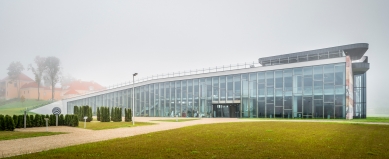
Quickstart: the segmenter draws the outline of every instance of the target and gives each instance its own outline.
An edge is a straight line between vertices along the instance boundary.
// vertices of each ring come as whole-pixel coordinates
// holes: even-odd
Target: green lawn
[[[135,127],[140,126],[153,125],[153,123],[143,122],[135,122],[135,125],[132,125],[132,122],[105,122],[94,121],[90,122],[86,122],[86,129],[97,130],[110,129],[126,127]],[[79,128],[84,128],[84,122],[79,122]]]
[[[164,120],[151,120],[154,121],[171,122],[183,122],[188,121],[199,120],[197,119],[178,119],[178,121],[175,119],[168,119]]]
[[[64,134],[65,133],[57,132],[26,132],[8,131],[0,131],[0,141],[3,140],[9,140],[22,138],[26,138],[42,136],[47,136],[60,134]]]
[[[361,122],[380,122],[389,123],[389,117],[368,117],[365,119],[356,119],[350,120],[348,121]]]
[[[16,158],[194,158],[285,158],[389,158],[389,126],[377,125],[351,124],[332,123],[280,122],[245,122],[243,123],[231,123],[199,125],[135,136],[67,147],[15,157]]]
[[[9,103],[0,106],[0,114],[7,115],[19,115],[23,114],[25,109],[31,110],[39,107],[43,105],[44,104],[48,104],[49,102],[50,101],[45,101],[39,100],[41,101],[33,100],[25,100],[25,102],[16,101]],[[34,114],[36,113],[28,112],[28,114]]]
[[[240,118],[240,120],[320,120],[333,121],[350,122],[376,122],[389,123],[389,117],[368,117],[365,119],[354,119],[350,120],[342,119],[301,119],[295,118],[295,119],[277,118]]]

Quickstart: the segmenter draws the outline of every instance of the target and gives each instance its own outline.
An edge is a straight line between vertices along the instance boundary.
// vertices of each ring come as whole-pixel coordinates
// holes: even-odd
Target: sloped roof
[[[21,88],[21,89],[26,88],[38,88],[38,84],[35,82],[29,82],[31,83],[24,84]],[[46,90],[51,90],[51,87],[47,87],[47,86],[40,85],[40,88]],[[59,88],[55,88],[56,91],[60,91],[63,89]]]
[[[38,84],[35,82],[31,82],[29,83],[25,84],[20,88],[38,88]],[[39,86],[42,88],[43,88],[43,86]]]
[[[72,95],[77,94],[77,95],[80,94],[76,91],[72,89],[70,90],[63,95],[69,95],[74,94]]]
[[[105,88],[99,84],[95,82],[78,81],[71,81],[73,82],[68,83],[70,84],[64,85],[66,87],[67,85],[67,89],[72,90],[70,89],[77,90],[90,90],[90,87],[94,89],[92,90],[100,90]]]
[[[18,78],[19,80],[24,81],[35,81],[23,73],[21,73]],[[9,80],[9,76],[8,76],[2,80],[1,81]]]

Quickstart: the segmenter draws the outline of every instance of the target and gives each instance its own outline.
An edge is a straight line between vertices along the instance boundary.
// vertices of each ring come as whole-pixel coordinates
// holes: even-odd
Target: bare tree
[[[14,82],[19,81],[15,84],[17,85],[18,97],[19,99],[20,97],[20,90],[19,92],[20,86],[20,82],[19,78],[18,78],[21,73],[24,69],[23,65],[18,61],[19,62],[12,62],[9,66],[7,70],[8,70],[8,75],[10,79],[10,82]]]
[[[70,84],[72,82],[76,80],[72,75],[68,74],[65,76],[64,74],[61,78],[61,82],[60,80],[61,84],[62,88],[63,87]]]
[[[40,98],[40,86],[42,81],[42,77],[44,72],[46,68],[45,66],[45,62],[46,58],[44,57],[36,56],[34,60],[36,65],[38,66],[35,69],[30,63],[28,70],[31,70],[35,76],[35,81],[38,85],[38,99],[37,99],[39,102]]]
[[[55,87],[56,83],[60,81],[60,60],[56,57],[47,57],[45,61],[45,81],[47,80],[50,81],[52,92],[52,101],[54,101],[55,89]]]

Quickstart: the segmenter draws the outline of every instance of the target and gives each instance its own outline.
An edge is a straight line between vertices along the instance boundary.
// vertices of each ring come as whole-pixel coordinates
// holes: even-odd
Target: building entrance
[[[213,104],[213,116],[216,118],[239,118],[239,114],[240,114],[238,107],[239,109],[239,104],[226,104],[222,103],[224,104]]]

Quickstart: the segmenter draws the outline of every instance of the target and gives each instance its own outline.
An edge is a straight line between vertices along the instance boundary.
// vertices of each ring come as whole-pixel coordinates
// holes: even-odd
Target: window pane
[[[276,71],[275,74],[275,88],[283,88],[283,71]]]
[[[322,66],[315,66],[314,69],[314,80],[318,80],[322,81],[323,79],[323,73]]]
[[[325,65],[324,68],[324,82],[327,83],[332,83],[334,82],[334,78],[333,65]]]
[[[273,71],[267,71],[266,74],[266,83],[267,87],[274,87],[274,78]]]

